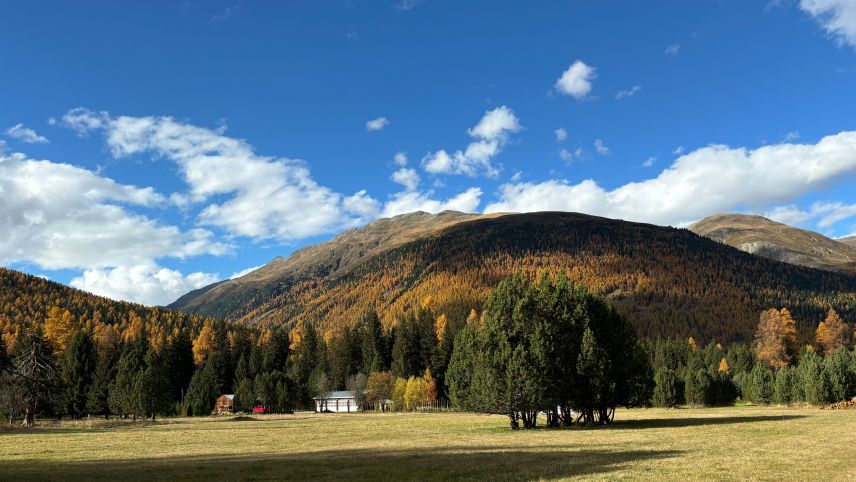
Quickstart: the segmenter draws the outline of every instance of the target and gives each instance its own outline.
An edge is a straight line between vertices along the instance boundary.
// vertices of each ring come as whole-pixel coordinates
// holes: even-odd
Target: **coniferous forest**
[[[336,332],[320,333],[311,322],[275,327],[251,327],[100,298],[35,277],[3,269],[0,363],[0,412],[10,420],[39,416],[151,418],[175,415],[210,415],[217,395],[234,392],[238,408],[248,410],[258,405],[273,413],[312,407],[312,398],[340,388],[355,391],[366,406],[408,411],[446,400],[456,409],[507,415],[513,428],[536,427],[539,413],[545,413],[547,426],[611,422],[616,407],[733,404],[737,399],[757,403],[808,403],[820,405],[856,396],[856,359],[851,328],[833,308],[820,320],[807,321],[816,325],[811,341],[800,341],[794,314],[784,307],[759,313],[751,342],[726,344],[714,340],[637,338],[636,330],[610,299],[574,282],[566,275],[532,277],[521,273],[500,281],[483,306],[459,317],[437,312],[430,296],[409,307],[391,327],[372,309]]]

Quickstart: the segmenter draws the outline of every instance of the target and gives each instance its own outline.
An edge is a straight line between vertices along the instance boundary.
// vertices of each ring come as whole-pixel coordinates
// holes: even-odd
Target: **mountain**
[[[852,247],[856,248],[856,236],[849,236],[842,238],[836,240],[839,242],[845,244]]]
[[[709,217],[692,225],[689,229],[697,234],[702,235],[744,251],[772,259],[798,265],[828,270],[856,273],[856,241],[844,242],[833,240],[817,233],[792,227],[760,216],[736,214],[724,214]]]
[[[172,308],[258,325],[313,323],[332,333],[347,323],[353,323],[370,308],[375,308],[387,326],[393,326],[405,310],[419,303],[429,304],[436,314],[464,318],[474,309],[479,310],[486,296],[500,279],[520,270],[533,276],[566,271],[571,279],[608,295],[631,320],[642,335],[650,338],[694,336],[698,339],[720,341],[751,340],[761,310],[786,306],[795,314],[803,338],[808,339],[831,305],[849,320],[856,314],[856,276],[802,267],[749,254],[686,230],[629,222],[572,213],[553,212],[480,216],[448,212],[435,215],[415,213],[377,221],[360,229],[349,231],[330,241],[303,249],[286,259],[279,258],[249,275],[191,293],[172,304]]]

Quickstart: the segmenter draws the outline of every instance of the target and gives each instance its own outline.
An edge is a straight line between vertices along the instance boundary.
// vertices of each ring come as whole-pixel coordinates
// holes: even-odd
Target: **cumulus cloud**
[[[635,85],[629,89],[621,90],[615,93],[615,100],[619,100],[631,97],[638,93],[642,89],[641,85]]]
[[[414,168],[402,168],[397,170],[392,174],[391,179],[395,182],[404,186],[406,190],[411,191],[416,190],[420,182],[420,177]]]
[[[580,60],[577,60],[569,66],[555,83],[555,87],[557,91],[563,94],[571,96],[578,100],[586,98],[592,89],[592,81],[597,78],[596,68],[590,66]]]
[[[566,129],[562,128],[559,128],[555,130],[555,137],[557,142],[561,142],[567,139],[567,134],[568,136]]]
[[[406,153],[402,152],[397,152],[394,156],[393,160],[396,165],[402,167],[406,166],[408,162],[408,159]]]
[[[374,119],[367,121],[365,125],[366,130],[370,132],[373,131],[378,131],[383,129],[389,124],[389,120],[385,117],[379,117]]]
[[[840,45],[848,45],[856,49],[856,3],[852,0],[800,0],[799,7],[821,25],[824,30]]]
[[[0,155],[0,196],[5,200],[0,206],[0,232],[6,233],[0,239],[0,259],[3,263],[32,262],[46,269],[90,268],[133,264],[163,256],[186,257],[202,254],[224,254],[230,250],[230,246],[214,241],[210,231],[199,229],[183,232],[173,226],[164,225],[130,209],[158,207],[165,202],[165,197],[152,189],[120,184],[85,169],[67,164],[28,159],[21,154]]]
[[[45,137],[36,133],[36,131],[26,127],[20,123],[7,129],[5,134],[10,137],[29,144],[42,144],[49,143],[49,140]]]
[[[257,239],[294,240],[356,226],[370,220],[379,205],[363,191],[347,197],[317,183],[312,177],[306,164],[302,161],[257,155],[246,142],[225,136],[222,129],[212,130],[176,121],[170,117],[111,117],[105,113],[95,114],[84,109],[76,109],[63,118],[70,127],[80,126],[83,133],[102,128],[112,155],[117,158],[148,152],[175,162],[189,188],[189,199],[196,203],[207,203],[198,216],[200,223],[225,229],[229,234]]]
[[[71,279],[70,286],[113,299],[130,300],[147,305],[165,305],[173,301],[190,291],[206,286],[220,280],[216,274],[197,272],[185,275],[178,271],[162,267],[152,262],[137,265],[116,267],[111,269],[95,269],[85,270],[82,275]]]
[[[501,106],[486,112],[477,124],[467,132],[474,139],[464,151],[458,150],[451,154],[444,150],[440,150],[425,156],[422,160],[422,165],[426,172],[433,174],[464,174],[472,177],[482,172],[489,177],[496,177],[499,173],[499,168],[493,165],[491,161],[501,150],[508,140],[510,134],[520,131],[522,127],[517,117],[511,109],[505,106]]]
[[[657,159],[655,156],[651,156],[646,159],[642,164],[643,167],[651,167]]]
[[[815,144],[780,144],[763,146],[754,150],[717,145],[701,148],[683,155],[655,178],[629,183],[612,190],[603,189],[593,179],[574,184],[561,180],[551,180],[538,183],[509,183],[500,187],[500,199],[486,207],[485,212],[510,211],[522,212],[552,210],[582,212],[616,218],[666,225],[683,226],[709,215],[743,208],[756,212],[790,201],[830,183],[846,174],[856,172],[856,132],[849,131],[825,137]]]
[[[433,192],[406,191],[395,194],[385,205],[380,217],[390,217],[416,211],[422,211],[432,213],[438,213],[445,210],[452,210],[464,212],[475,212],[479,205],[482,192],[480,188],[473,187],[445,201],[432,199]]]
[[[609,149],[604,143],[602,139],[596,139],[594,142],[595,151],[599,154],[602,155],[608,155],[610,151]]]

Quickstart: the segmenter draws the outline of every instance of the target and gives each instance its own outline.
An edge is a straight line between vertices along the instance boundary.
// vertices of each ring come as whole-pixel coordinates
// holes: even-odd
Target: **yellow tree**
[[[720,372],[729,373],[730,371],[730,367],[725,357],[722,357],[720,362],[718,371]]]
[[[791,363],[795,358],[799,348],[795,323],[788,310],[784,308],[780,310],[771,309],[761,313],[759,324],[755,336],[757,357],[773,369],[778,369]]]
[[[428,403],[434,403],[437,399],[437,383],[431,373],[430,368],[426,368],[423,377],[426,392],[425,399]]]
[[[849,337],[849,329],[834,309],[830,309],[825,320],[819,324],[816,330],[816,341],[823,354],[828,355],[845,346]]]
[[[76,331],[74,320],[72,315],[69,311],[56,307],[50,309],[44,324],[44,333],[45,337],[53,347],[55,354],[59,355],[65,352],[69,341]]]
[[[214,331],[212,327],[208,324],[205,324],[197,337],[193,342],[193,351],[194,361],[197,365],[201,365],[215,346]]]
[[[697,343],[693,337],[689,337],[688,340],[688,344],[690,348],[693,352],[697,352],[698,351],[698,347]]]
[[[442,342],[444,338],[447,324],[447,318],[445,314],[441,314],[435,321],[435,331],[438,342]]]

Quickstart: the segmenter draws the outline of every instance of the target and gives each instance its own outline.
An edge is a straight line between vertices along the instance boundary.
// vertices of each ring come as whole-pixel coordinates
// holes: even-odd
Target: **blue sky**
[[[754,212],[835,237],[856,233],[856,116],[856,4],[853,0],[598,2],[574,1],[512,2],[417,0],[269,2],[24,2],[4,4],[0,22],[0,233],[0,260],[3,264],[112,297],[161,305],[196,287],[224,278],[377,218],[416,210],[513,211],[568,210],[679,227],[718,212]]]

